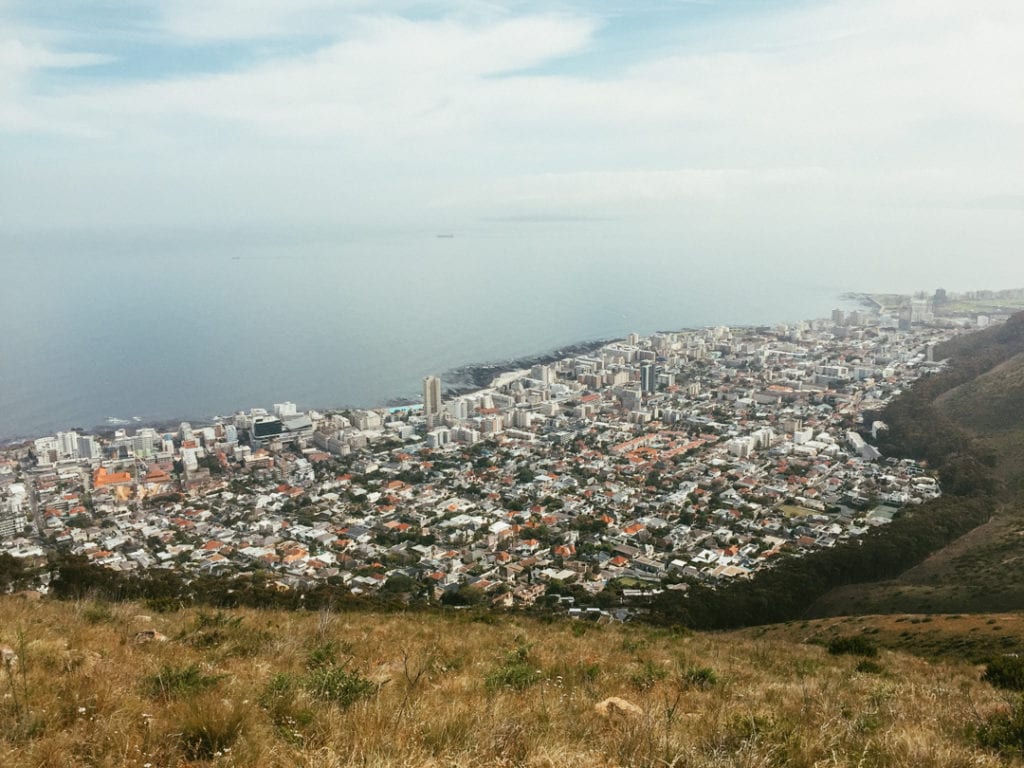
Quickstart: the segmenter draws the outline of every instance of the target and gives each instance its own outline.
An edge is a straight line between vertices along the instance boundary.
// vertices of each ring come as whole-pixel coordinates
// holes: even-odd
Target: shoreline
[[[627,338],[625,334],[618,337],[575,342],[537,353],[482,362],[469,363],[451,368],[440,374],[443,397],[451,398],[488,388],[496,376],[516,370],[527,369],[538,364],[549,364],[570,356],[588,354],[603,346]],[[237,410],[227,412],[178,416],[162,416],[144,417],[137,421],[126,420],[122,423],[102,422],[86,427],[86,421],[65,422],[46,431],[31,433],[0,434],[0,447],[9,448],[61,431],[70,431],[101,436],[110,435],[119,428],[133,430],[149,427],[162,431],[175,431],[183,421],[195,424],[216,422],[233,416]],[[385,409],[421,404],[422,398],[417,389],[369,404],[335,403],[328,406],[321,403],[302,404],[304,409],[325,412]],[[684,324],[676,329],[662,332],[676,332],[696,330],[705,326]],[[840,301],[849,300],[850,293],[830,293],[834,299]],[[730,324],[729,328],[756,327],[757,324]],[[258,403],[250,403],[244,408],[261,407]],[[786,309],[780,308],[780,315],[786,314]],[[421,376],[431,372],[422,371]]]
[[[521,357],[482,363],[470,363],[450,369],[440,376],[445,398],[457,397],[488,389],[501,375],[516,372],[528,373],[532,366],[552,363],[572,356],[589,354],[619,339],[600,339],[569,344],[549,351]],[[91,427],[69,426],[60,431],[73,431],[109,439],[119,429],[137,430],[143,428],[151,428],[160,433],[176,431],[181,423],[186,422],[201,425],[228,419],[232,414],[220,416],[200,416],[133,421],[116,424],[98,424]],[[310,406],[304,410],[314,410],[326,413],[348,410],[379,410],[421,404],[421,399],[397,397],[383,403],[370,406],[346,405],[336,405],[328,407]],[[0,437],[0,447],[9,448],[27,443],[51,433],[44,433],[31,436]]]
[[[449,397],[455,397],[489,388],[497,378],[503,374],[523,370],[527,371],[535,365],[549,364],[570,357],[589,354],[618,339],[605,339],[577,343],[560,347],[545,353],[487,363],[469,364],[452,369],[441,375],[443,394]]]
[[[625,337],[577,342],[546,351],[520,357],[457,366],[440,374],[443,398],[458,397],[490,388],[495,379],[503,374],[519,371],[528,372],[532,366],[553,363],[568,357],[590,354],[604,346],[626,338]],[[58,431],[73,430],[102,437],[111,436],[118,428],[135,429],[149,427],[161,432],[174,432],[182,422],[197,424],[217,423],[234,415],[235,411],[229,414],[185,417],[144,419],[139,421],[120,424],[101,423],[89,428],[74,426],[32,436],[0,436],[0,447],[10,448]],[[334,412],[349,410],[377,410],[417,405],[422,402],[420,397],[397,396],[380,403],[368,405],[338,404],[329,406],[313,405],[305,406],[305,411]],[[867,294],[847,291],[835,297],[839,300],[859,303],[863,306],[869,306],[864,298]],[[755,324],[728,325],[733,328],[746,328],[759,327]],[[666,332],[694,331],[697,327],[689,326]],[[250,404],[248,408],[262,406]]]

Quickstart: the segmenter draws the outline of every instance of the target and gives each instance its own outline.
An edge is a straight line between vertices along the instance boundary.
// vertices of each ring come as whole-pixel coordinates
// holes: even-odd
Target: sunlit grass
[[[20,648],[18,662],[0,674],[0,765],[10,768],[53,765],[138,766],[208,765],[227,766],[807,766],[998,766],[1018,761],[1002,736],[1013,710],[1011,695],[981,681],[982,668],[967,664],[935,663],[882,649],[869,670],[856,655],[831,656],[822,646],[740,634],[681,634],[633,625],[593,626],[581,633],[568,622],[544,623],[518,616],[481,624],[460,615],[326,614],[237,611],[215,617],[194,611],[145,616],[140,606],[55,603],[0,598],[0,644]],[[640,707],[642,714],[598,714],[594,705],[613,695]],[[137,631],[154,627],[171,640],[135,644]]]

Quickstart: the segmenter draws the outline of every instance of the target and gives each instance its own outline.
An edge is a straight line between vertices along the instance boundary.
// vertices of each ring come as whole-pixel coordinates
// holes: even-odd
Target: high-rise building
[[[548,365],[539,364],[532,367],[530,377],[544,385],[549,386],[553,383],[555,378],[553,366]]]
[[[427,418],[436,417],[441,413],[442,400],[441,399],[441,379],[436,376],[430,375],[423,378],[423,413]]]
[[[59,458],[64,459],[74,459],[78,458],[78,441],[79,435],[74,431],[68,432],[57,432],[56,437],[58,445],[58,450]]]
[[[132,447],[134,455],[141,458],[149,458],[155,453],[160,442],[160,437],[154,428],[139,428],[132,440]]]
[[[83,435],[78,437],[78,454],[80,458],[89,460],[98,459],[101,455],[101,450],[99,445],[94,436],[90,435]]]
[[[288,401],[281,403],[275,403],[273,407],[273,411],[276,416],[283,418],[297,415],[297,407],[295,403]]]
[[[651,394],[656,391],[657,377],[656,368],[653,363],[643,363],[640,367],[641,390],[645,394]]]

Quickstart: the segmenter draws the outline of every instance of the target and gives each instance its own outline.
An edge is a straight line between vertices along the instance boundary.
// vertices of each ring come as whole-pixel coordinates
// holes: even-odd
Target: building
[[[296,404],[289,401],[282,403],[275,403],[273,406],[273,411],[276,416],[283,419],[289,417],[294,416],[298,413]]]
[[[643,363],[640,367],[640,371],[641,389],[644,394],[651,394],[655,392],[657,388],[657,374],[655,365],[652,363]]]
[[[436,376],[430,375],[423,378],[423,412],[425,417],[429,419],[436,417],[441,413],[442,402],[441,395],[441,379]]]
[[[272,440],[281,436],[284,431],[284,427],[280,419],[276,417],[266,416],[258,416],[252,419],[250,430],[250,438],[252,442],[258,444]]]
[[[78,454],[80,458],[88,460],[98,459],[102,454],[100,446],[95,437],[91,435],[83,435],[78,437]]]

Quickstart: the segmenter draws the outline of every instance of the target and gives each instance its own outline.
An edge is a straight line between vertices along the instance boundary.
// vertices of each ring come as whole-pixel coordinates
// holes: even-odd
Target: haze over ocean
[[[1024,130],[1024,4],[1015,0],[725,0],[661,3],[591,0],[493,2],[149,0],[84,3],[71,0],[0,0],[0,439],[140,417],[141,421],[205,417],[289,398],[304,408],[378,404],[418,394],[420,377],[466,364],[532,355],[575,342],[706,324],[777,323],[825,315],[846,291],[970,290],[1024,287]]]
[[[0,439],[31,436],[74,427],[111,426],[106,419],[197,419],[292,399],[302,408],[382,405],[394,398],[418,396],[422,376],[469,363],[494,361],[544,352],[570,343],[712,324],[771,324],[827,315],[849,286],[812,274],[788,274],[769,263],[741,273],[692,252],[683,239],[668,248],[626,231],[615,221],[491,224],[438,239],[448,231],[365,236],[357,239],[232,245],[225,241],[161,244],[148,241],[32,243],[5,259],[5,330],[0,336]]]

